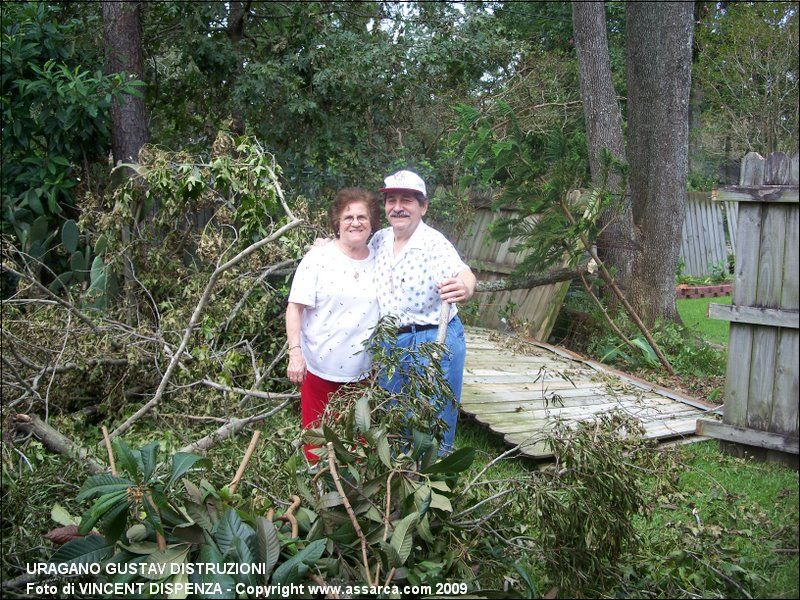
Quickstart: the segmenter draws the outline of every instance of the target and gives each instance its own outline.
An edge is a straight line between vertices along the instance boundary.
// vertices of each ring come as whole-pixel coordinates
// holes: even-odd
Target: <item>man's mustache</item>
[[[410,213],[404,212],[406,211],[401,211],[397,212],[393,211],[390,215],[392,217],[411,217]]]

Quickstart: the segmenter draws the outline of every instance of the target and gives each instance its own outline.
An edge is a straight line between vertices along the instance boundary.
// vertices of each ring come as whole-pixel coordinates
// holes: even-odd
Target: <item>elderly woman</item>
[[[366,242],[379,225],[380,211],[376,196],[371,192],[358,188],[344,188],[336,194],[331,211],[331,224],[336,237],[333,243],[312,248],[302,260],[295,274],[286,313],[286,324],[289,358],[287,377],[301,389],[301,420],[303,428],[316,427],[331,394],[342,386],[356,382],[366,377],[371,362],[362,345],[379,319],[377,296],[373,279],[374,255]],[[312,464],[318,460],[310,444],[303,447],[307,458]]]

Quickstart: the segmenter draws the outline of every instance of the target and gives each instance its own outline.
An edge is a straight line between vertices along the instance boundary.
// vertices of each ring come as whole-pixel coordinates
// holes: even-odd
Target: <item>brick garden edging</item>
[[[681,284],[676,287],[676,299],[689,299],[715,297],[729,296],[732,292],[732,284],[726,284],[703,286],[692,286],[685,284]]]

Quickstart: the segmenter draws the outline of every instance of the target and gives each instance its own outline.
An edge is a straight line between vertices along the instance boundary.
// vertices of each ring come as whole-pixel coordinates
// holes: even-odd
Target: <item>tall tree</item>
[[[624,162],[626,158],[621,111],[613,84],[610,56],[607,41],[605,7],[603,2],[572,2],[572,16],[575,47],[578,55],[580,87],[586,129],[590,167],[593,185],[598,186],[605,182],[607,189],[619,200],[600,217],[601,233],[597,242],[599,253],[608,266],[616,268],[618,282],[624,290],[628,287],[631,270],[632,252],[632,216],[630,198],[626,184],[618,173],[607,168],[602,159],[603,150],[607,150],[616,158]]]
[[[107,73],[126,72],[131,79],[143,79],[143,57],[141,35],[140,2],[104,1],[102,5],[103,25]],[[148,141],[147,116],[144,99],[138,95],[125,94],[111,107],[112,127],[112,152],[115,163],[135,161],[143,144]]]
[[[691,73],[694,3],[669,2],[651,3],[631,2],[627,4],[626,56],[628,105],[628,153],[634,236],[640,247],[633,257],[633,275],[629,289],[629,298],[644,320],[651,323],[658,317],[676,319],[674,275],[678,259],[686,199],[686,186],[688,170],[688,116]]]

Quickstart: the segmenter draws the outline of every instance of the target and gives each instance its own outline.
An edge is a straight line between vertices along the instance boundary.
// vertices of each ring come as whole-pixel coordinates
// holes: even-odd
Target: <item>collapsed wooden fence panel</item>
[[[727,369],[724,420],[722,424],[698,423],[703,433],[726,440],[797,455],[800,420],[798,416],[798,350],[800,343],[798,324],[798,283],[800,212],[798,201],[798,156],[790,158],[782,153],[774,153],[766,159],[755,153],[749,153],[743,161],[739,185],[719,189],[719,201],[738,203],[737,253],[732,306],[711,305],[710,317],[730,321],[729,356]],[[766,453],[766,459],[786,460],[786,455]]]

